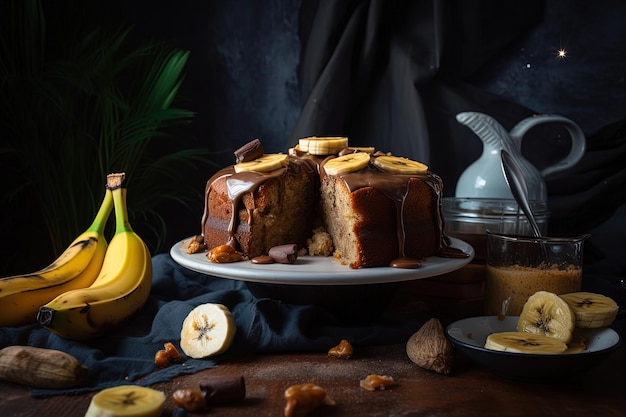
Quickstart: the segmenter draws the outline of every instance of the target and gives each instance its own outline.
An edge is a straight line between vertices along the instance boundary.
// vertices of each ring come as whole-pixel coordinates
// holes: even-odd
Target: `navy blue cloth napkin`
[[[315,305],[292,305],[271,299],[254,297],[244,282],[205,275],[188,270],[178,265],[166,253],[153,256],[153,284],[150,297],[144,308],[116,331],[94,340],[82,341],[66,340],[35,324],[10,328],[0,328],[0,348],[10,345],[27,345],[61,350],[74,356],[89,368],[90,382],[88,386],[67,390],[31,389],[31,394],[36,397],[90,392],[125,383],[147,386],[155,383],[168,381],[178,375],[193,373],[213,367],[238,355],[249,353],[266,353],[306,351],[326,351],[343,339],[347,339],[356,346],[405,342],[422,324],[416,321],[403,321],[383,316],[364,324],[350,324],[335,317],[332,312]],[[222,303],[231,310],[237,325],[237,333],[232,347],[225,354],[209,359],[194,359],[185,357],[183,362],[159,370],[154,363],[154,354],[170,341],[179,349],[181,324],[192,308],[204,303]]]

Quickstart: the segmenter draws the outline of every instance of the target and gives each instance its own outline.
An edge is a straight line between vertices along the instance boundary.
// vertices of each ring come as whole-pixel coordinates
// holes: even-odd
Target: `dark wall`
[[[592,134],[602,127],[625,117],[626,113],[626,14],[626,2],[619,0],[605,0],[593,1],[575,0],[569,1],[547,0],[543,22],[520,41],[514,44],[477,77],[477,81],[490,91],[542,113],[554,113],[566,116],[577,122],[587,134]],[[556,55],[561,48],[566,51],[565,57],[560,58]]]
[[[234,150],[251,139],[261,138],[269,152],[285,151],[287,139],[299,113],[300,103],[296,73],[300,48],[297,32],[298,0],[267,2],[243,0],[192,1],[143,1],[121,2],[117,6],[127,21],[135,24],[137,31],[147,36],[171,39],[181,47],[191,51],[187,78],[184,89],[190,107],[197,112],[194,131],[222,164],[232,164]]]

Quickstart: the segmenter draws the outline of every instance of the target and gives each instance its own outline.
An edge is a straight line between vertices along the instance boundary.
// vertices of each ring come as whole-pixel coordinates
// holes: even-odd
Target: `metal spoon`
[[[517,203],[521,208],[530,223],[536,237],[542,237],[542,234],[536,221],[528,199],[528,188],[522,172],[518,164],[517,163],[506,150],[501,150],[502,167],[506,181]]]

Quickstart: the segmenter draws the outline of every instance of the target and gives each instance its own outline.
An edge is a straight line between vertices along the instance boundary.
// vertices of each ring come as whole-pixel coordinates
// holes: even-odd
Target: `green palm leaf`
[[[155,41],[138,43],[130,27],[108,32],[97,28],[82,32],[77,28],[63,28],[63,42],[47,43],[47,29],[41,0],[10,0],[0,7],[7,17],[0,40],[0,133],[3,137],[0,153],[3,177],[10,180],[11,186],[2,193],[1,204],[42,220],[54,256],[90,223],[100,203],[107,173],[123,171],[127,174],[126,184],[129,188],[129,214],[132,220],[150,232],[147,242],[153,251],[160,251],[168,228],[160,210],[163,205],[173,202],[186,207],[201,200],[202,190],[197,181],[185,181],[201,169],[212,166],[207,150],[190,148],[189,135],[183,133],[195,114],[175,105],[180,92],[189,53]]]

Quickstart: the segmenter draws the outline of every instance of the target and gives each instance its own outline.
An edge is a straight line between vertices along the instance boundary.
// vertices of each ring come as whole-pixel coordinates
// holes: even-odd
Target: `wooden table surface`
[[[187,416],[283,416],[284,405],[283,392],[289,385],[310,382],[320,384],[337,403],[334,407],[323,406],[309,416],[411,416],[415,417],[458,416],[524,416],[610,417],[615,416],[626,416],[626,344],[621,347],[599,366],[579,376],[565,378],[557,383],[523,382],[503,378],[477,366],[457,351],[452,374],[445,376],[419,368],[408,359],[403,345],[364,347],[356,349],[353,357],[347,360],[328,357],[325,353],[287,354],[246,357],[191,375],[178,377],[169,382],[152,386],[165,392],[168,398],[163,416],[171,416],[174,410],[170,397],[175,390],[181,388],[196,388],[200,380],[210,375],[240,374],[245,377],[247,394],[244,403],[212,406],[204,413],[188,413]],[[83,417],[93,394],[74,396],[59,396],[41,399],[32,398],[25,387],[0,382],[0,414],[7,417],[30,416]],[[369,392],[359,387],[359,381],[369,374],[391,375],[398,385],[384,391]]]

